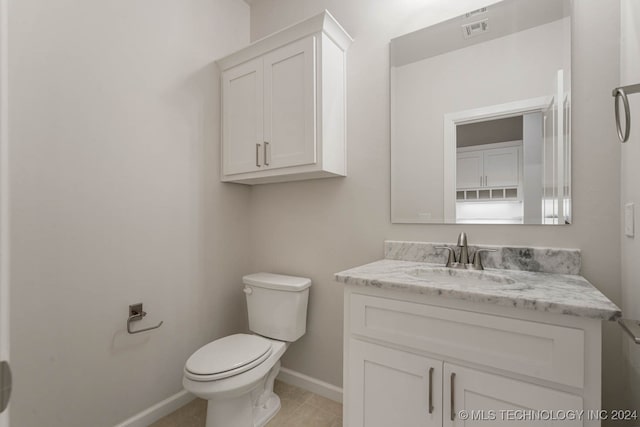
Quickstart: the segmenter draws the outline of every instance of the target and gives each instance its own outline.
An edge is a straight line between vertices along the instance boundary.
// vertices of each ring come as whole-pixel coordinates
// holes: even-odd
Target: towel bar
[[[611,95],[614,97],[614,106],[616,125],[618,137],[623,144],[629,140],[631,120],[630,109],[627,95],[640,92],[640,84],[637,84],[614,88]],[[625,129],[623,133],[620,121],[619,98],[623,100],[625,115]]]
[[[617,320],[622,327],[631,337],[636,344],[640,344],[640,322],[635,320],[625,319],[621,319]]]

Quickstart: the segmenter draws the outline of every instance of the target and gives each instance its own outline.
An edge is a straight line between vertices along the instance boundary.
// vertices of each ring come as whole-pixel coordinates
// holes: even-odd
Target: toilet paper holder
[[[138,330],[132,330],[131,325],[132,322],[139,321],[143,319],[147,314],[143,309],[143,303],[136,303],[138,304],[129,305],[129,316],[127,320],[127,332],[130,334],[135,334],[157,329],[164,323],[161,320],[160,323],[155,326],[150,327]]]

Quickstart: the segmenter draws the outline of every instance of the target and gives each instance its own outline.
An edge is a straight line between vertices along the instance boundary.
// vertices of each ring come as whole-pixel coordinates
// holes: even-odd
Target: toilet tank
[[[247,301],[249,328],[254,333],[281,341],[292,342],[301,337],[306,331],[306,320],[309,290],[312,281],[307,278],[267,273],[256,273],[242,277]]]

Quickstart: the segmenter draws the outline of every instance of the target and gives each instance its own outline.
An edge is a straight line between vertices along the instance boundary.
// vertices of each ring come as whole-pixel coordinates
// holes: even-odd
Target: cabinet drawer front
[[[582,388],[584,381],[584,331],[576,329],[472,312],[355,294],[351,295],[351,333],[434,353],[575,387]]]

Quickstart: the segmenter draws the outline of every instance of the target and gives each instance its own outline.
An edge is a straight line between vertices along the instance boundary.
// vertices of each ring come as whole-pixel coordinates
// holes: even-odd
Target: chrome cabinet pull
[[[454,396],[455,390],[454,386],[455,384],[454,382],[456,374],[455,373],[451,373],[450,380],[450,402],[451,410],[450,417],[451,421],[455,421],[455,407]]]
[[[483,178],[484,177],[480,176],[480,187],[482,187],[483,183]]]
[[[266,141],[264,143],[264,164],[267,166],[271,165],[270,164],[270,143]]]
[[[428,401],[428,410],[429,414],[432,414],[434,409],[432,398],[433,392],[433,388],[432,390],[433,384],[432,384],[434,368],[432,367],[430,368],[429,369],[429,385],[428,394],[429,392]]]
[[[262,144],[256,143],[256,152],[255,150],[256,165],[257,167],[261,167],[260,163],[259,162],[259,153],[261,145]]]

